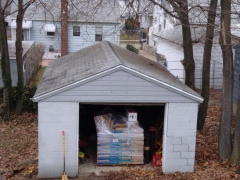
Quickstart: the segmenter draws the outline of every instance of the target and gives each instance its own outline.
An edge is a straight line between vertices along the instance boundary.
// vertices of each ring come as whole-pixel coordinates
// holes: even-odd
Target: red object
[[[64,131],[62,131],[62,135],[64,136]]]
[[[153,154],[152,159],[152,163],[155,164],[156,162],[156,154]]]
[[[156,157],[156,161],[155,165],[157,166],[161,166],[162,164],[162,155],[157,154]]]
[[[82,140],[80,140],[79,143],[79,147],[85,147],[86,146],[86,142]]]

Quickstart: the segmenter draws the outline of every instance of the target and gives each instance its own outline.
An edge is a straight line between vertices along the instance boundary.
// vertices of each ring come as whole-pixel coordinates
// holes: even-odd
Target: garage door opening
[[[114,165],[132,165],[147,164],[151,163],[153,154],[162,148],[162,139],[164,123],[164,114],[165,104],[146,104],[142,105],[136,104],[79,104],[79,172],[89,172],[90,173],[96,170],[96,167]],[[114,128],[114,123],[109,126],[109,124],[105,125],[109,127],[107,133],[113,133],[114,139],[111,135],[107,136],[100,136],[99,131],[100,131],[95,117],[108,117],[116,120],[120,120],[122,124]],[[129,121],[127,114],[128,110],[137,112],[137,121]],[[121,135],[123,133],[129,135],[127,139],[126,137],[122,138]],[[127,126],[120,126],[125,123]],[[137,129],[137,133],[133,132]],[[110,116],[104,116],[110,114]]]

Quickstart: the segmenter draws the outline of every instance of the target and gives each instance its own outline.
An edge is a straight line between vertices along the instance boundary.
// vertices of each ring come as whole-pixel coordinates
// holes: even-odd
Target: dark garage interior
[[[162,148],[162,138],[164,119],[164,111],[165,107],[164,104],[145,104],[141,105],[137,104],[80,104],[79,107],[80,118],[79,121],[79,164],[90,163],[100,165],[97,162],[98,158],[97,153],[99,144],[97,141],[97,132],[94,117],[103,115],[108,114],[114,114],[117,120],[119,117],[124,119],[124,124],[127,119],[126,109],[134,109],[137,114],[137,123],[139,127],[143,130],[144,141],[145,142],[141,144],[142,148],[143,163],[138,163],[141,164],[146,164],[152,161],[152,156],[154,153]],[[112,161],[103,165],[136,164],[139,162],[129,163],[129,161],[123,162],[125,161],[118,162]],[[124,131],[114,133],[121,133],[126,131],[122,130]],[[131,135],[131,133],[128,134]]]

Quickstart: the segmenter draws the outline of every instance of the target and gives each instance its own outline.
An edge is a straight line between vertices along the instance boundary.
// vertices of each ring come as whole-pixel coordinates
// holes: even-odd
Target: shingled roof
[[[201,96],[187,86],[169,72],[166,68],[159,64],[142,56],[138,55],[123,48],[106,41],[104,41],[65,56],[50,63],[45,72],[40,82],[33,100],[35,100],[41,96],[45,96],[47,94],[51,94],[51,92],[61,92],[64,87],[69,86],[76,83],[88,78],[93,77],[97,77],[101,73],[105,72],[118,67],[125,69],[129,69],[137,74],[139,74],[143,77],[148,80],[159,82],[169,89],[173,89],[175,91],[194,99],[200,102],[203,100]]]

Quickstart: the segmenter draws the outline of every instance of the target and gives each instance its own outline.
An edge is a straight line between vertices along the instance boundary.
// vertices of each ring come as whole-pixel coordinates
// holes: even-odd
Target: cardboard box
[[[127,120],[130,121],[137,121],[137,111],[135,109],[126,107],[126,112]]]

